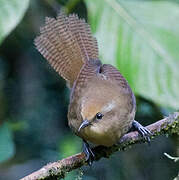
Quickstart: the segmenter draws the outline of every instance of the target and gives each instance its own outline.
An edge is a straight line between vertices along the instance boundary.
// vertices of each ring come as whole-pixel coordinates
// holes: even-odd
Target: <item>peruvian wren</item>
[[[40,35],[35,40],[35,44],[40,53],[44,56],[51,65],[67,82],[71,90],[70,102],[68,112],[68,121],[69,125],[75,134],[82,138],[84,143],[84,150],[88,162],[90,163],[94,160],[94,155],[87,142],[88,141],[96,145],[111,146],[119,141],[120,137],[130,130],[133,126],[141,135],[149,140],[150,132],[136,121],[134,120],[136,109],[136,102],[135,97],[128,83],[118,70],[113,66],[109,64],[103,64],[99,59],[98,48],[96,39],[92,36],[90,27],[83,19],[79,19],[78,16],[73,14],[68,16],[61,13],[57,17],[56,19],[52,18],[46,18],[45,26],[40,29]]]

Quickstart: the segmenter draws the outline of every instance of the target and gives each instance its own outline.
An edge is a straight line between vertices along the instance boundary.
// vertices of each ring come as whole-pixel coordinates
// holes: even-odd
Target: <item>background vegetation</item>
[[[69,98],[69,91],[65,85],[64,80],[60,78],[42,57],[34,47],[33,42],[39,31],[40,26],[44,25],[44,20],[46,16],[50,16],[55,17],[57,13],[62,9],[69,13],[76,13],[81,17],[85,18],[90,24],[99,44],[100,57],[103,62],[115,65],[127,79],[137,97],[137,112],[136,119],[145,125],[155,122],[164,116],[179,109],[179,25],[178,21],[179,17],[179,6],[178,1],[126,0],[50,0],[22,0],[0,0],[0,179],[5,180],[19,179],[49,162],[55,161],[81,151],[81,140],[72,133],[68,126],[66,117]],[[162,179],[164,180],[173,179],[177,176],[179,170],[178,165],[163,155],[164,151],[173,156],[179,155],[179,144],[178,137],[160,137],[153,140],[150,147],[145,144],[137,145],[133,148],[125,151],[117,153],[109,159],[103,159],[95,163],[92,167],[88,167],[69,173],[66,179],[103,180],[113,179],[114,180],[120,180],[139,179],[137,180]]]

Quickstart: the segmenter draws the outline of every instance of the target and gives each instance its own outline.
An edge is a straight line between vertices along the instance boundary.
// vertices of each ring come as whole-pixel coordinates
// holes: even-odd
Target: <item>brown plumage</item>
[[[117,69],[111,65],[106,64],[102,64],[98,57],[98,48],[96,39],[92,36],[89,25],[83,20],[79,19],[77,15],[72,15],[66,16],[63,14],[59,14],[56,19],[52,18],[46,18],[45,26],[41,28],[40,35],[35,40],[35,45],[40,52],[48,61],[55,70],[70,84],[71,89],[70,106],[69,104],[68,117],[69,125],[75,133],[83,139],[86,145],[84,149],[88,160],[92,160],[89,156],[94,156],[86,141],[89,141],[95,144],[110,146],[116,143],[122,135],[128,131],[133,126],[144,136],[150,132],[134,121],[136,108],[135,97],[127,82]]]
[[[127,82],[117,69],[111,65],[104,64],[103,66],[99,60],[94,61],[89,61],[85,64],[84,64],[76,81],[73,87],[71,94],[68,116],[70,126],[77,135],[95,144],[98,144],[106,146],[110,146],[115,143],[119,140],[119,138],[131,128],[134,119],[135,113],[135,98]],[[79,132],[78,131],[79,125],[86,119],[94,124]],[[104,115],[103,119],[99,122],[95,120],[97,112],[102,112]]]

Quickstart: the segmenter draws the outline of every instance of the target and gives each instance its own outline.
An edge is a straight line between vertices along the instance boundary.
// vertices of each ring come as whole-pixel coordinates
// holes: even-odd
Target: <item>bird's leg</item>
[[[144,139],[145,140],[150,144],[150,137],[152,134],[148,129],[144,127],[138,122],[134,120],[132,123],[132,128],[137,131],[138,131],[138,132]]]
[[[86,159],[87,163],[91,166],[93,161],[95,157],[95,156],[90,147],[88,143],[84,140],[83,141],[83,152],[85,153],[86,157]]]

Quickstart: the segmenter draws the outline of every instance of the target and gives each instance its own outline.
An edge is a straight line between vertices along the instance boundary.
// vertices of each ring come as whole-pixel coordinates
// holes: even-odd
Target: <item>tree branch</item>
[[[39,170],[21,179],[22,180],[50,180],[54,179],[64,178],[66,174],[67,173],[82,166],[86,164],[85,159],[85,155],[84,153],[81,153],[74,155],[56,162],[50,163],[43,167]],[[99,146],[95,147],[92,149],[95,155],[95,161],[97,161],[103,157],[107,158],[112,154],[117,151],[123,150],[132,145],[141,142],[139,143],[144,142],[144,141],[139,134],[135,131],[136,132],[131,132],[123,136],[118,144],[111,147],[107,147]],[[176,112],[170,115],[170,116],[156,122],[146,127],[153,133],[153,134],[151,138],[153,138],[162,134],[175,134],[179,135],[179,112]]]

